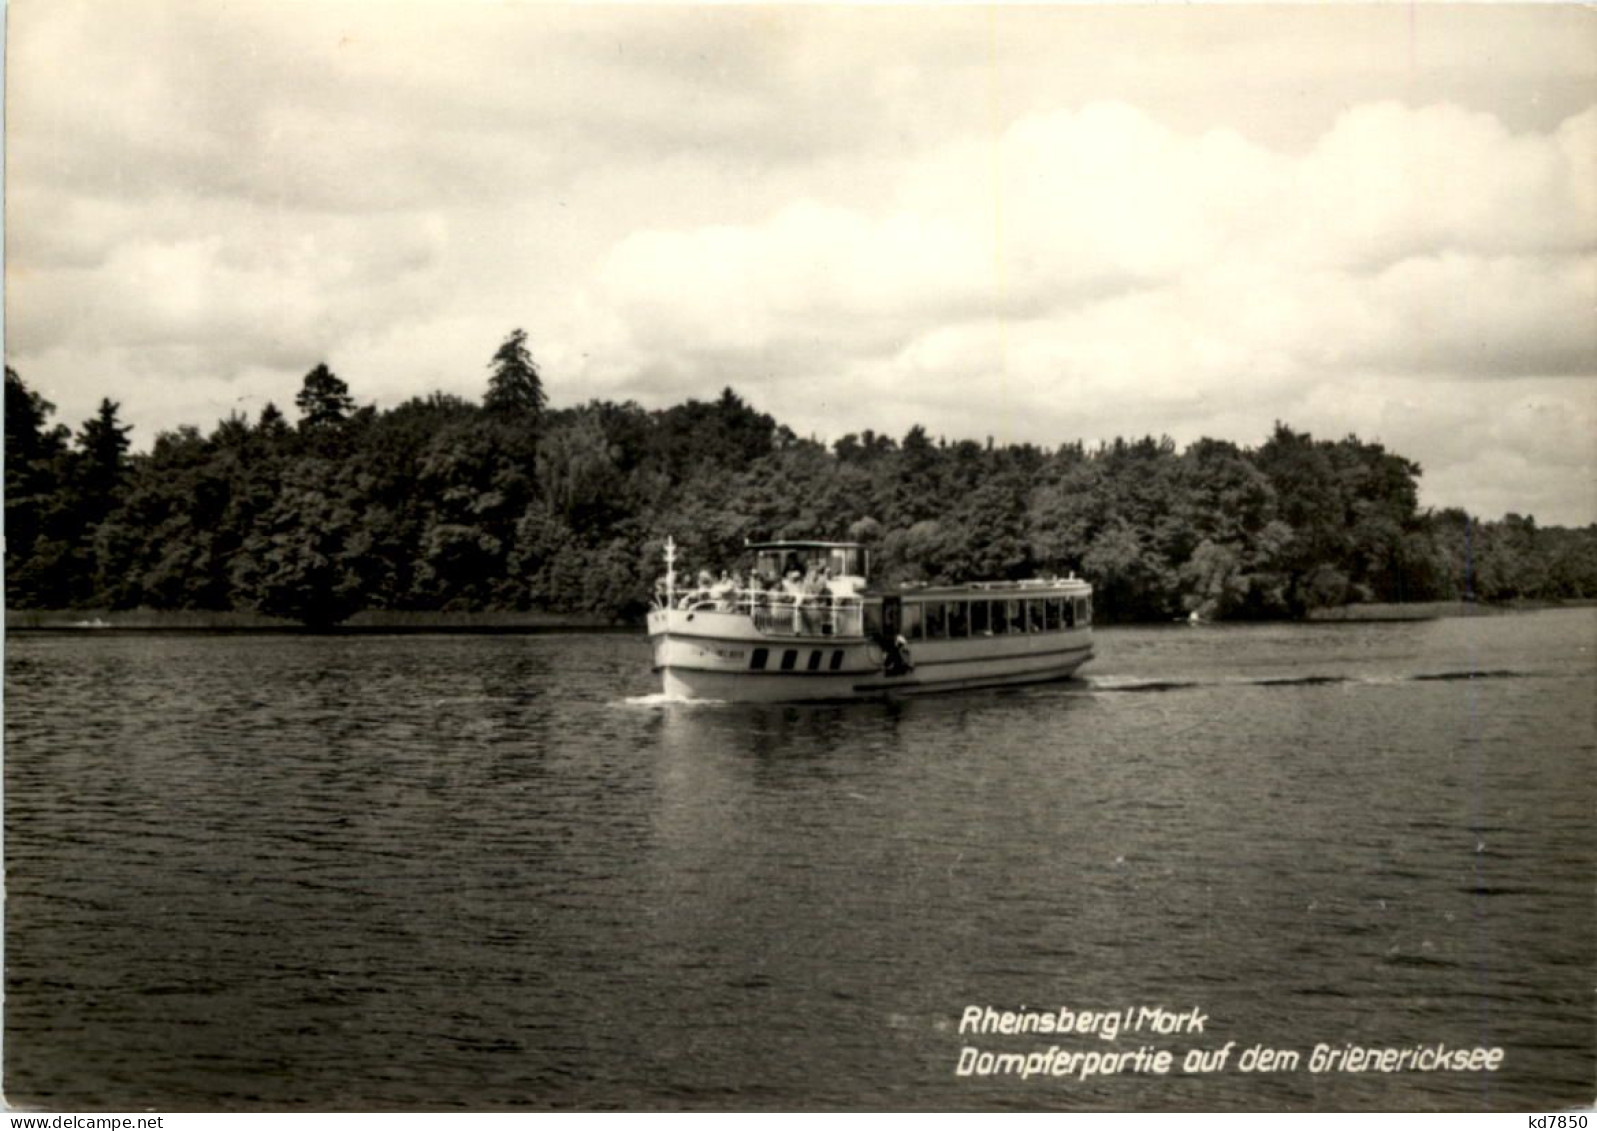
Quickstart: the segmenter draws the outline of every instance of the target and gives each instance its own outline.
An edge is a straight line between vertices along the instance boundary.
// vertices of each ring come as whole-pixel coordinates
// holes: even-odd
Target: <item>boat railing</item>
[[[695,612],[717,612],[739,614],[749,617],[757,630],[764,634],[784,636],[862,636],[864,629],[864,605],[860,597],[840,594],[816,594],[794,595],[778,591],[737,589],[721,590],[712,589],[691,591],[678,599],[677,609]]]
[[[819,595],[794,597],[775,595],[769,600],[752,602],[748,609],[757,630],[763,633],[775,635],[859,637],[863,635],[863,603],[859,598],[839,595]]]
[[[1073,573],[1066,577],[1054,576],[1011,580],[970,582],[957,588],[964,590],[980,590],[986,592],[1009,592],[1016,591],[1025,592],[1044,589],[1079,589],[1086,586],[1085,582],[1078,578]]]

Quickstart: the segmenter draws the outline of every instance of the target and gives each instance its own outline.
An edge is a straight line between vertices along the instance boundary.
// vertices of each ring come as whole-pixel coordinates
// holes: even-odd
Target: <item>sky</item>
[[[629,399],[653,409],[733,388],[754,407],[825,443],[862,430],[1045,445],[1147,435],[1263,444],[1278,420],[1326,440],[1356,433],[1420,463],[1422,504],[1573,526],[1597,522],[1597,11],[1568,6],[562,6],[498,3],[11,0],[6,61],[6,361],[75,428],[110,396],[142,449],[161,431],[291,404],[306,371],[326,361],[360,401],[386,408],[436,390],[480,399],[492,353],[512,329],[524,328],[554,406]]]

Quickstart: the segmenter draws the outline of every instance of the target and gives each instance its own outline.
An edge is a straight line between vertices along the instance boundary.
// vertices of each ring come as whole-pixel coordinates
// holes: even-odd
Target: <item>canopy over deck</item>
[[[745,548],[751,550],[785,550],[826,549],[863,549],[863,543],[855,542],[840,542],[813,540],[776,540],[765,542],[745,542]]]

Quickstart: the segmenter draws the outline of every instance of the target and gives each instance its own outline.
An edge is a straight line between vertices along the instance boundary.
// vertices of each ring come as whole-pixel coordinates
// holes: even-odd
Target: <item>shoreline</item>
[[[158,610],[144,608],[128,610],[5,610],[5,633],[61,633],[95,631],[141,633],[373,635],[444,634],[532,634],[638,631],[641,625],[599,615],[501,611],[460,612],[367,610],[336,626],[315,630],[295,621],[244,611]],[[1397,623],[1460,617],[1498,616],[1549,609],[1597,606],[1597,600],[1577,599],[1559,602],[1529,601],[1503,605],[1487,605],[1463,601],[1347,605],[1312,611],[1300,621],[1212,621],[1205,624],[1308,623],[1312,624]],[[1163,622],[1119,622],[1097,626],[1106,628]]]
[[[1571,599],[1563,601],[1520,601],[1504,604],[1485,604],[1469,601],[1417,602],[1411,604],[1395,603],[1378,603],[1347,605],[1310,611],[1303,620],[1307,623],[1354,623],[1415,621],[1461,617],[1497,616],[1561,608],[1589,607],[1597,604],[1597,600]]]
[[[461,634],[525,634],[627,630],[633,626],[595,614],[558,614],[535,612],[458,612],[366,610],[335,626],[315,630],[295,621],[244,611],[166,610],[20,610],[6,609],[5,631],[53,633],[108,631],[123,633],[287,634],[342,635],[397,635],[438,633]]]

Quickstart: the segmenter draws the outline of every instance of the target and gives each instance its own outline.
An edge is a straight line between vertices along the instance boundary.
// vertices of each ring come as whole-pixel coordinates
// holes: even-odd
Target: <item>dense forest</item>
[[[135,453],[111,399],[75,432],[50,420],[55,408],[6,369],[6,596],[10,608],[250,610],[324,626],[363,610],[539,610],[636,620],[646,608],[667,535],[675,537],[687,567],[739,565],[746,539],[797,537],[859,540],[871,546],[877,579],[893,582],[1012,578],[1074,571],[1095,583],[1099,620],[1299,617],[1316,608],[1361,602],[1558,600],[1597,597],[1597,528],[1543,528],[1518,515],[1484,523],[1458,510],[1421,510],[1416,463],[1355,437],[1320,441],[1280,423],[1259,448],[1204,438],[1179,451],[1168,437],[1042,447],[933,439],[918,425],[898,440],[868,431],[826,445],[800,437],[725,389],[718,399],[650,411],[632,403],[553,408],[519,329],[493,354],[482,404],[435,392],[385,411],[358,405],[347,384],[322,364],[305,376],[294,423],[270,404],[253,421],[235,413],[206,434],[191,425],[157,436],[148,453]]]

